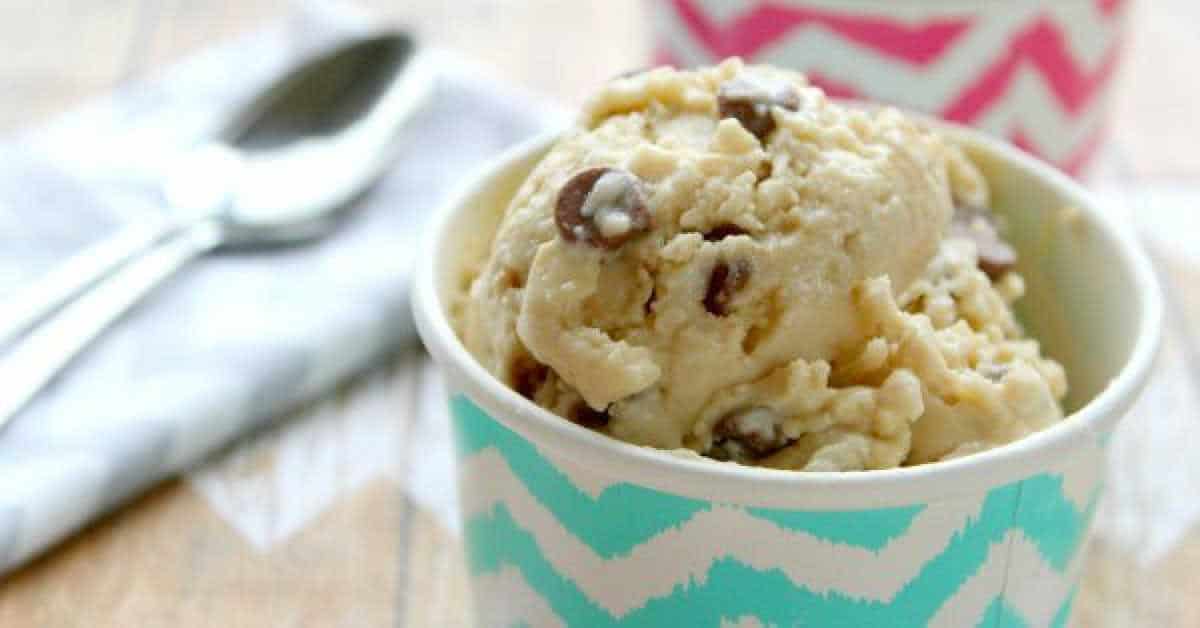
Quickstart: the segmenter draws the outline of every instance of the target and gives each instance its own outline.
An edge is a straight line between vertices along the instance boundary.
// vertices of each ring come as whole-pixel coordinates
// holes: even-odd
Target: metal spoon
[[[40,321],[45,321],[20,339],[0,361],[0,428],[22,409],[55,374],[134,303],[192,259],[216,249],[273,246],[305,242],[331,232],[353,200],[378,178],[391,159],[399,129],[427,94],[431,82],[417,58],[412,40],[404,33],[385,33],[350,43],[299,66],[242,108],[213,140],[188,154],[169,170],[162,189],[168,212],[160,219],[129,227],[79,254],[0,307],[0,348]]]

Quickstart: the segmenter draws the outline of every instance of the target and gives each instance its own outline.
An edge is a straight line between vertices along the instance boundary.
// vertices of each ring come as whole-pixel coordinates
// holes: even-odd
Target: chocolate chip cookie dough
[[[1017,325],[1009,307],[1024,291],[1013,249],[1005,243],[990,211],[986,181],[958,148],[894,109],[864,111],[835,104],[798,74],[731,60],[714,67],[685,72],[662,68],[614,79],[592,97],[579,121],[536,166],[505,212],[485,264],[471,283],[458,324],[463,341],[485,367],[518,392],[564,418],[629,442],[661,448],[684,448],[720,460],[799,470],[879,469],[946,459],[1009,442],[1060,420],[1066,376]]]

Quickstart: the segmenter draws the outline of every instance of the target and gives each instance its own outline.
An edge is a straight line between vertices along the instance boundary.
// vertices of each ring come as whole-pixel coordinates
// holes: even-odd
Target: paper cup
[[[960,139],[992,183],[996,207],[1010,222],[1030,291],[1021,312],[1029,329],[1068,370],[1072,388],[1069,419],[1018,442],[957,460],[895,470],[837,473],[787,472],[697,460],[618,442],[544,411],[497,381],[474,360],[453,332],[447,313],[486,250],[494,227],[514,191],[553,138],[544,138],[506,154],[438,215],[424,266],[415,278],[415,314],[424,342],[446,377],[459,446],[460,498],[479,625],[679,626],[757,625],[854,626],[1063,626],[1072,608],[1088,529],[1100,496],[1107,439],[1144,384],[1158,339],[1161,305],[1154,278],[1131,233],[1098,210],[1093,199],[1070,179],[1019,151],[960,128],[946,130]]]
[[[998,1],[994,0],[789,0],[769,3],[744,0],[650,0],[657,62],[679,66],[706,65],[730,56],[802,70],[834,96],[891,103],[985,129],[1004,137],[1075,175],[1084,171],[1104,139],[1113,75],[1120,57],[1128,12],[1125,0]]]

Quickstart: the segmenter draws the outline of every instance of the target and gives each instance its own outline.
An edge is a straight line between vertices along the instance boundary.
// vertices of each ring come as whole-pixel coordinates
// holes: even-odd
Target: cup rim
[[[1076,182],[1062,172],[1007,143],[961,125],[936,120],[939,130],[966,146],[990,153],[1021,174],[1046,180],[1076,207],[1091,227],[1098,229],[1114,244],[1115,262],[1128,270],[1137,288],[1140,316],[1135,344],[1127,360],[1109,384],[1086,404],[1052,426],[1008,444],[960,458],[901,468],[848,472],[796,472],[718,462],[701,457],[631,444],[568,422],[519,395],[490,374],[462,344],[449,321],[438,294],[439,258],[452,220],[487,183],[516,164],[546,149],[561,135],[561,130],[550,131],[513,147],[477,171],[467,184],[435,213],[421,259],[430,260],[414,273],[413,307],[417,326],[427,349],[455,386],[493,417],[553,455],[616,479],[685,496],[721,502],[771,506],[785,504],[827,509],[868,502],[873,507],[898,506],[984,490],[1046,469],[1087,441],[1096,442],[1128,410],[1146,382],[1160,339],[1163,306],[1161,292],[1149,261],[1131,231]]]

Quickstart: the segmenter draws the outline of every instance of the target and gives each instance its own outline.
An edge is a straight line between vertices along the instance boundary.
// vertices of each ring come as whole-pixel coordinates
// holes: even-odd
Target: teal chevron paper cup
[[[1007,145],[956,128],[947,131],[959,137],[992,182],[996,204],[1011,225],[1029,290],[1020,315],[1048,352],[1065,364],[1071,377],[1070,417],[1058,425],[1010,445],[960,459],[912,468],[852,473],[799,473],[721,464],[630,445],[587,430],[538,408],[491,377],[458,342],[451,321],[456,304],[510,196],[553,138],[545,138],[515,149],[489,168],[438,216],[425,266],[416,276],[415,309],[421,336],[446,378],[458,442],[461,508],[477,621],[480,626],[986,626],[1065,626],[1076,594],[1090,522],[1103,492],[1106,441],[1146,380],[1157,341],[1161,306],[1152,272],[1129,231],[1098,209],[1093,199],[1063,174]]]

